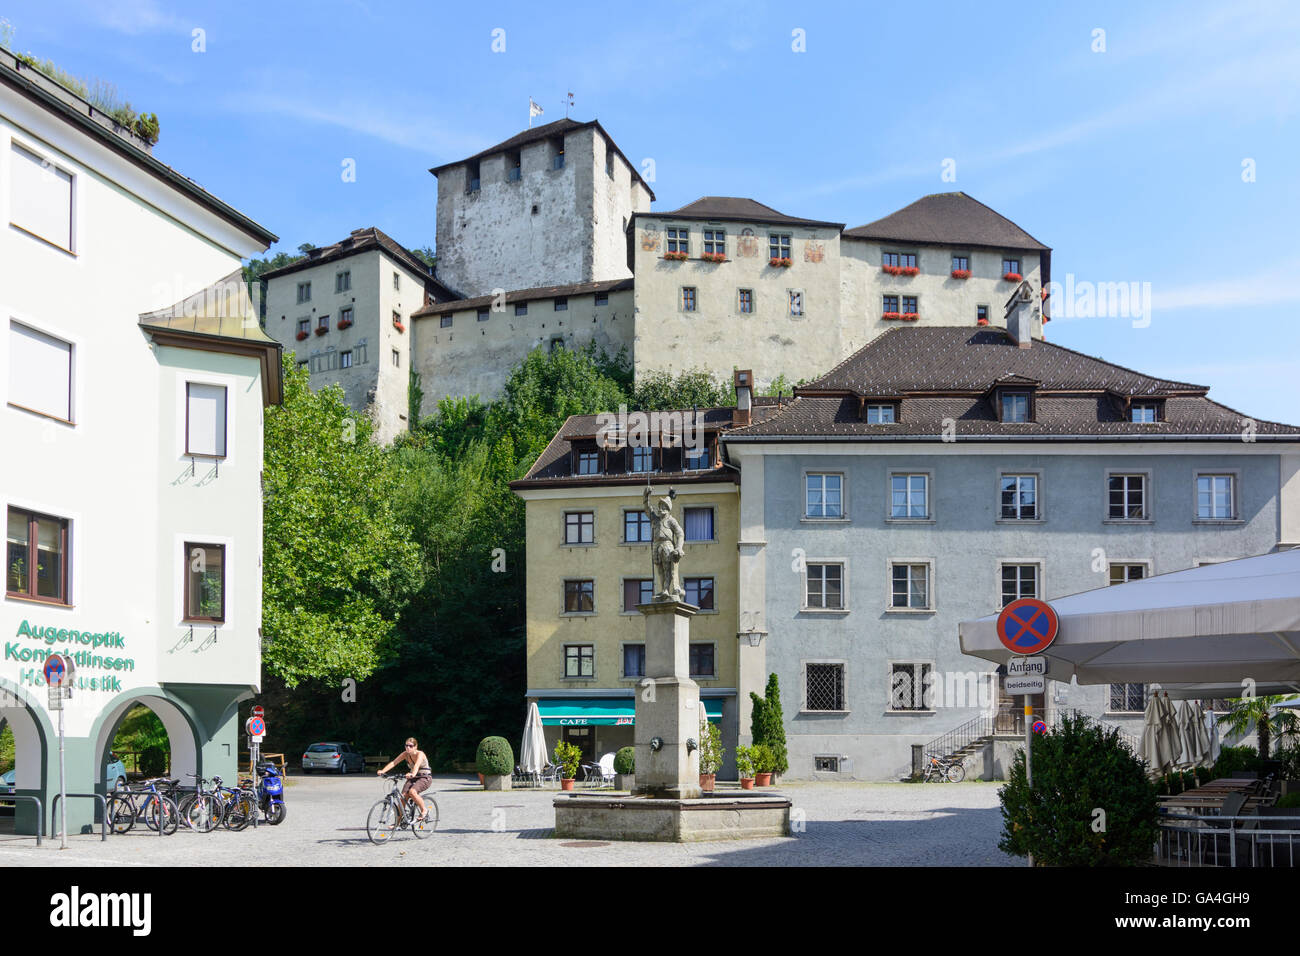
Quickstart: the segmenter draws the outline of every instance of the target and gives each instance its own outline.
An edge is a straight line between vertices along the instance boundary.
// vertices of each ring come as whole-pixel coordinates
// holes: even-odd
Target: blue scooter
[[[263,767],[257,787],[258,804],[268,825],[277,825],[285,819],[286,809],[283,797],[283,780],[273,764],[267,764]]]

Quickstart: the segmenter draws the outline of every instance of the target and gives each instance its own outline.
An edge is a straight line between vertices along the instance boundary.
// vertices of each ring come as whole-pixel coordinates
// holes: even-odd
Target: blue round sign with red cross
[[[996,628],[998,638],[1007,649],[1016,654],[1031,655],[1039,653],[1051,645],[1057,635],[1059,622],[1056,612],[1044,601],[1033,598],[1015,600],[1003,609],[997,621]]]

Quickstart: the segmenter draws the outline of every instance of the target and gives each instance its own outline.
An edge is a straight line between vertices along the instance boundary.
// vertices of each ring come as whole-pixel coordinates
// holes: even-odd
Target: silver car
[[[323,742],[311,744],[302,757],[302,769],[305,774],[318,770],[332,771],[342,774],[353,772],[363,772],[365,757],[350,744],[343,742]]]

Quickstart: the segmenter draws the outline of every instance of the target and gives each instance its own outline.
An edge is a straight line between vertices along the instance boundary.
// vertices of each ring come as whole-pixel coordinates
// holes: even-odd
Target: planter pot
[[[753,790],[755,783],[754,777],[740,777],[740,785],[743,790]]]
[[[635,774],[616,774],[615,783],[615,789],[620,790],[626,790],[630,791],[635,789]]]
[[[572,791],[574,788],[574,778],[561,778],[561,789],[565,791]]]
[[[772,773],[756,773],[756,785],[760,787],[771,786]]]
[[[477,773],[478,780],[481,786],[484,784],[484,775],[481,773]]]
[[[508,791],[512,789],[510,775],[481,775],[484,779],[484,789],[487,791]]]
[[[716,774],[700,774],[699,778],[701,790],[705,792],[712,792],[715,787]]]

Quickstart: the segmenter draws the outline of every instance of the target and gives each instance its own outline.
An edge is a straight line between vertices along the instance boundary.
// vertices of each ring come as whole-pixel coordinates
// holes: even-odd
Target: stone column
[[[689,677],[689,621],[698,609],[682,602],[665,601],[639,605],[638,610],[646,617],[646,678],[638,688],[635,706],[635,757],[637,793],[657,798],[692,799],[700,796],[698,746],[689,749],[686,741],[699,739],[699,686]],[[658,750],[652,749],[651,741],[657,737],[662,743]]]

